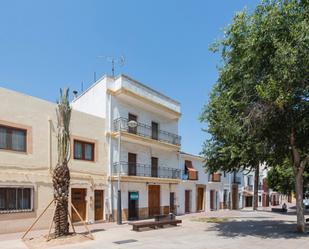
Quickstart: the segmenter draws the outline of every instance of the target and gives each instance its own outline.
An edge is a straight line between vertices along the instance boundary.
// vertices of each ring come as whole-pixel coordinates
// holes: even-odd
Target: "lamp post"
[[[118,142],[118,184],[117,203],[117,224],[120,225],[122,224],[122,211],[121,192],[121,184],[120,180],[121,164],[121,119],[119,119],[118,128],[119,133]],[[137,127],[138,123],[135,121],[132,120],[127,123],[128,127],[133,128]]]

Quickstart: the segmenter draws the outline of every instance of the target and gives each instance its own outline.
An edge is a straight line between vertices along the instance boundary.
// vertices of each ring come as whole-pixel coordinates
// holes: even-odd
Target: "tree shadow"
[[[205,231],[214,231],[218,232],[218,236],[233,238],[234,237],[243,237],[250,236],[257,237],[265,239],[278,239],[283,238],[288,239],[292,239],[304,237],[308,237],[309,233],[301,234],[296,232],[296,222],[285,221],[271,220],[233,220],[225,222],[217,223]],[[307,231],[309,227],[307,224]]]

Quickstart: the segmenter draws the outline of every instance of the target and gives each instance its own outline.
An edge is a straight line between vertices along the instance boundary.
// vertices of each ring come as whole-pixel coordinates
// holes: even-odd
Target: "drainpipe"
[[[48,161],[49,173],[52,174],[52,120],[49,116],[48,118]]]
[[[112,96],[113,95],[109,94],[109,126],[108,128],[110,136],[109,137],[109,157],[110,175],[110,195],[111,201],[110,205],[112,217],[113,221],[115,220],[114,214],[113,209],[114,211],[114,206],[113,183],[112,179],[113,173],[113,169],[112,152],[112,138],[111,134],[112,130]]]

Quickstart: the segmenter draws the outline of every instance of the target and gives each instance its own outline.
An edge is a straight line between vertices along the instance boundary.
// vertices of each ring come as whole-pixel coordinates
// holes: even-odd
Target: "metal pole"
[[[118,128],[119,133],[118,142],[118,187],[117,204],[117,224],[120,225],[122,224],[122,211],[121,194],[121,186],[120,179],[121,161],[121,120],[119,117],[118,123],[119,121]]]

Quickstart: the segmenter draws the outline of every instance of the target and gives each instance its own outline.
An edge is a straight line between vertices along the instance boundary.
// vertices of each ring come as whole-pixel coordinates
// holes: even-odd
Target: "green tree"
[[[297,205],[297,230],[301,232],[305,231],[305,224],[302,201],[303,195],[303,171],[309,160],[309,42],[309,2],[293,0],[287,1],[272,0],[274,1],[262,1],[250,15],[246,10],[236,14],[231,25],[226,29],[224,38],[216,43],[212,50],[220,52],[224,63],[220,69],[218,81],[213,90],[209,103],[205,108],[202,117],[202,121],[208,121],[208,132],[213,136],[205,144],[203,152],[208,160],[208,164],[216,163],[218,167],[235,168],[241,162],[249,165],[251,148],[253,161],[266,162],[269,167],[281,165],[286,158],[290,159],[294,176]],[[253,146],[255,142],[257,147]]]
[[[288,195],[295,191],[295,183],[293,169],[291,166],[289,158],[288,160],[287,158],[282,165],[278,165],[273,167],[268,171],[267,178],[267,186],[273,190],[280,193],[287,195]]]
[[[289,158],[287,158],[281,165],[277,165],[273,167],[268,171],[267,178],[267,184],[269,188],[273,189],[273,190],[286,195],[290,194],[295,191],[295,181],[293,169]],[[303,188],[305,192],[308,187],[309,181],[309,166],[308,164],[305,168],[303,176],[304,187]]]

